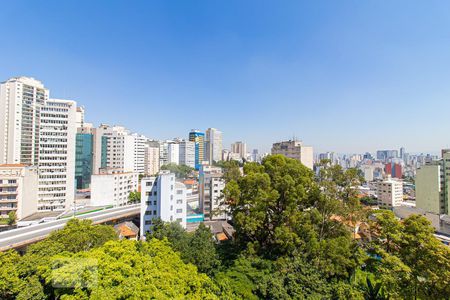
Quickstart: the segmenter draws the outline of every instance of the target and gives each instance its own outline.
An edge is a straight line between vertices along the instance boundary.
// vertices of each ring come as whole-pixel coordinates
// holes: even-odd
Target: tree
[[[139,203],[141,200],[141,192],[135,191],[131,191],[128,197],[128,203],[130,204],[135,203]]]
[[[0,299],[4,299],[6,300],[10,299],[14,299],[17,294],[23,287],[23,283],[20,277],[19,278],[20,274],[17,267],[16,267],[20,260],[20,257],[17,252],[12,250],[2,253],[0,251],[0,261],[1,265],[0,272]]]
[[[171,163],[166,165],[161,166],[160,170],[168,170],[172,173],[174,173],[177,178],[183,179],[188,178],[188,177],[194,170],[195,169],[185,165],[179,165]]]
[[[220,264],[219,258],[213,236],[209,228],[202,223],[199,226],[193,234],[187,233],[178,222],[173,222],[168,223],[157,219],[154,223],[151,233],[147,235],[147,239],[150,240],[154,238],[161,240],[167,240],[175,251],[179,252],[184,262],[194,264],[200,272],[211,275]]]
[[[45,276],[45,283],[59,286],[51,296],[57,298],[62,296],[66,299],[171,299],[216,299],[217,288],[214,284],[206,275],[197,273],[196,268],[192,265],[183,263],[178,254],[173,251],[167,242],[154,239],[144,243],[126,240],[118,241],[110,241],[101,247],[74,254],[65,254],[57,255],[53,260],[53,266],[48,266]]]
[[[418,215],[412,215],[403,221],[403,233],[401,239],[398,241],[399,247],[398,251],[400,259],[411,268],[411,277],[414,290],[414,297],[418,297],[426,299],[442,299],[447,298],[450,294],[450,249],[442,244],[433,236],[434,230],[430,223],[425,217]]]
[[[213,236],[209,228],[208,228],[202,222],[191,237],[189,243],[189,247],[187,255],[188,261],[197,266],[198,270],[203,273],[211,275],[216,269],[219,266],[220,262],[218,259],[218,254],[216,249],[216,245],[213,239]]]
[[[16,223],[17,217],[16,212],[14,211],[10,211],[8,214],[8,225],[12,225]]]

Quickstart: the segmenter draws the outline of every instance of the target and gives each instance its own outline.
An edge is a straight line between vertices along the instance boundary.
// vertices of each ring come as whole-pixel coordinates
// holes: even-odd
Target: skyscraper
[[[179,146],[179,161],[180,165],[185,165],[190,167],[195,168],[195,143],[190,141],[180,141]]]
[[[38,161],[39,149],[39,123],[41,110],[49,96],[49,92],[40,81],[33,78],[23,77],[14,77],[0,84],[0,163],[17,164],[36,165]]]
[[[74,199],[75,181],[75,160],[76,138],[76,102],[70,100],[52,99],[46,101],[41,111],[40,118],[40,130],[38,166],[39,171],[38,194],[38,210],[64,210],[71,206]]]
[[[205,160],[206,160],[211,164],[214,162],[220,161],[222,158],[222,132],[214,128],[208,128],[206,131],[206,151]]]
[[[205,134],[202,132],[193,129],[189,134],[189,141],[191,141],[195,143],[195,169],[199,170],[201,165],[205,158],[205,150],[204,152],[205,144]]]

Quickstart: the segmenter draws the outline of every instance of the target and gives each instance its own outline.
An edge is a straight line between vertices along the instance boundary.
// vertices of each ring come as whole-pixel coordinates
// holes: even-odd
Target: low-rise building
[[[91,195],[90,206],[107,206],[111,205],[116,207],[127,205],[129,198],[129,194],[134,191],[137,191],[138,187],[138,173],[132,172],[116,172],[113,170],[105,169],[107,170],[101,170],[100,174],[94,174],[91,178]]]
[[[184,184],[176,181],[175,174],[171,173],[168,171],[161,171],[158,177],[144,177],[141,182],[141,211],[140,215],[141,231],[141,236],[145,236],[146,233],[150,232],[153,224],[156,219],[160,219],[165,222],[178,222],[184,228],[186,228],[186,211],[187,207],[186,200],[186,188]]]
[[[7,218],[9,213],[12,211],[16,213],[17,220],[20,220],[36,212],[38,205],[38,177],[37,168],[20,164],[4,164],[0,166],[0,218]]]

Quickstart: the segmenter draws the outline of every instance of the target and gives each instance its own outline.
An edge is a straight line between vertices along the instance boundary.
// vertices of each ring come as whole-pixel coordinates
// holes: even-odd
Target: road
[[[72,218],[62,219],[15,229],[3,232],[0,233],[0,251],[4,251],[13,248],[21,247],[41,240],[47,236],[53,231],[63,228],[66,222]],[[77,216],[78,219],[90,219],[96,224],[102,223],[125,217],[136,215],[140,214],[140,204],[108,209]]]

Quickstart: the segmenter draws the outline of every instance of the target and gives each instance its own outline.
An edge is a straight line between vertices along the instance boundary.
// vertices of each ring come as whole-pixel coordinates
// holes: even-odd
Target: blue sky
[[[2,4],[0,11],[0,81],[17,75],[32,76],[44,82],[54,98],[75,99],[87,109],[87,120],[96,123],[120,124],[153,138],[187,137],[189,129],[215,127],[223,130],[225,147],[235,140],[245,140],[250,147],[268,151],[272,142],[296,136],[319,151],[360,152],[404,146],[411,152],[438,152],[440,148],[450,146],[450,1],[235,1],[229,0],[181,1],[8,1]]]

